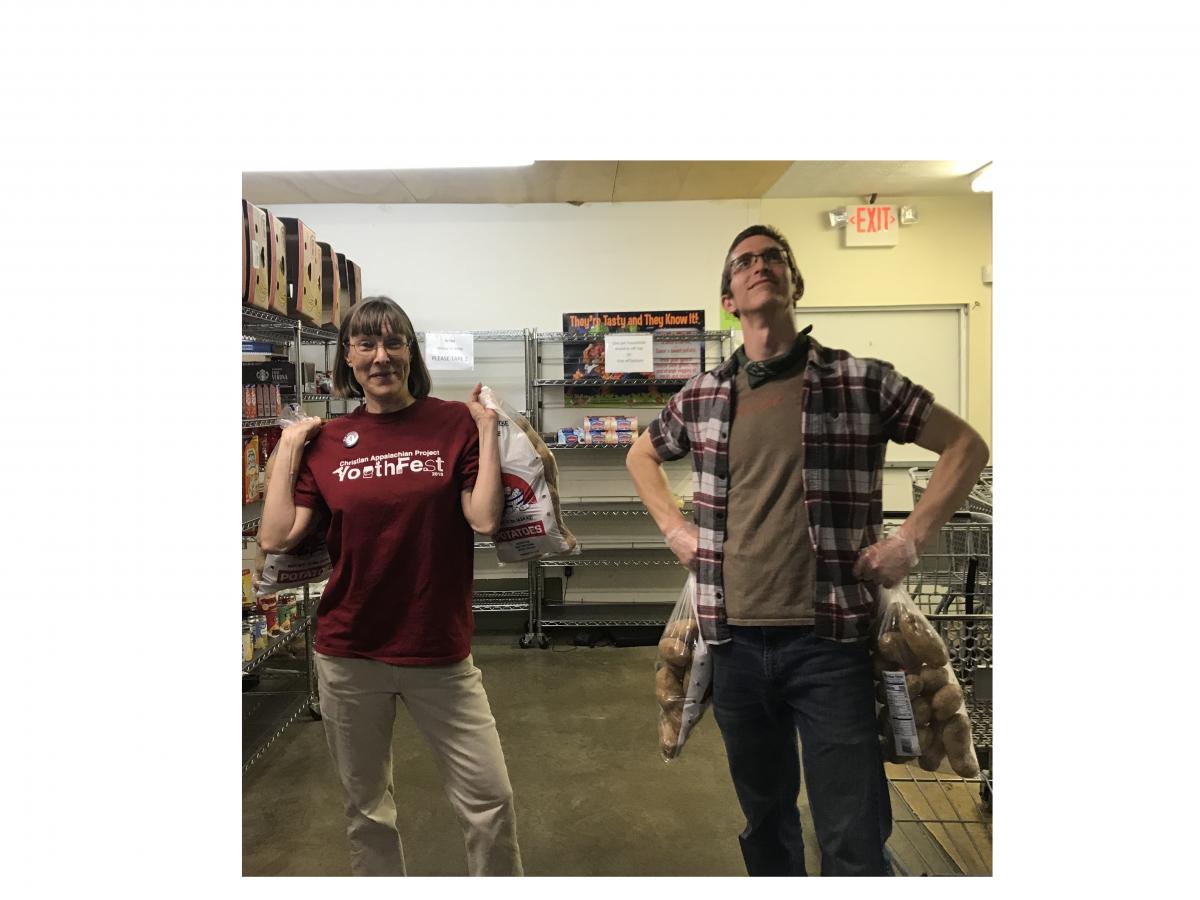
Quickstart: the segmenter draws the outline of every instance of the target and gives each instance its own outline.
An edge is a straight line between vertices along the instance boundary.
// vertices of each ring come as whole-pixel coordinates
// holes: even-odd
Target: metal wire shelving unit
[[[619,394],[610,397],[612,404],[593,408],[657,413],[663,403],[685,383],[687,378],[562,378],[564,356],[552,353],[554,346],[589,344],[597,339],[595,335],[533,331],[529,342],[530,422],[552,452],[573,463],[565,469],[560,465],[561,512],[573,530],[579,529],[580,555],[538,560],[530,564],[532,629],[522,640],[522,646],[550,646],[545,632],[557,629],[664,627],[678,592],[643,588],[645,577],[681,568],[660,537],[638,497],[570,496],[572,471],[579,471],[582,483],[601,477],[613,460],[623,460],[631,444],[559,444],[553,419],[562,417],[568,387],[650,388],[650,398],[657,405],[630,404],[628,398]],[[667,330],[654,333],[653,342],[694,343],[703,348],[704,370],[726,358],[732,347],[732,333],[726,330],[686,331]],[[597,589],[597,595],[607,599],[567,602],[568,580],[577,570],[583,573],[611,573],[612,589]],[[546,578],[560,578],[562,600],[550,602]],[[596,462],[596,469],[581,471],[576,468]],[[621,579],[622,572],[641,577]],[[674,592],[671,600],[655,598]],[[685,515],[691,512],[690,504],[683,507]],[[628,593],[628,600],[612,599]]]
[[[315,599],[308,584],[299,590],[300,612],[291,630],[271,637],[266,648],[257,651],[242,667],[243,693],[243,775],[262,757],[267,748],[306,711],[313,720],[320,717],[313,653]],[[252,307],[242,307],[242,337],[287,343],[297,377],[289,396],[322,402],[334,399],[326,395],[305,394],[302,390],[303,371],[301,345],[324,345],[327,361],[329,344],[337,340],[337,333],[317,328]],[[254,540],[261,520],[262,500],[243,506],[241,537],[244,542]],[[270,427],[278,424],[275,417],[243,419],[243,429]],[[303,651],[299,658],[288,657],[284,651],[293,647],[298,639],[303,641]]]

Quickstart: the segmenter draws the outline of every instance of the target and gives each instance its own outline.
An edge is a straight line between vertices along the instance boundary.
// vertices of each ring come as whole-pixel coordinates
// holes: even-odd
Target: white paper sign
[[[865,205],[859,206],[847,207],[847,221],[845,227],[845,243],[846,247],[859,246],[893,246],[898,244],[899,227],[895,207],[888,205]]]
[[[609,373],[653,373],[655,369],[653,335],[648,333],[617,333],[605,335],[605,371]]]
[[[474,369],[473,335],[469,333],[443,333],[427,332],[425,336],[425,360],[429,370],[470,370]]]

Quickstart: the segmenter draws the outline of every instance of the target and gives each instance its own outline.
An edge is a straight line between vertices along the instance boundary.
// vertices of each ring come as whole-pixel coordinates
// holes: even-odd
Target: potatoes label
[[[882,675],[897,754],[903,756],[920,756],[920,750],[912,708],[907,688],[905,671],[883,671]]]

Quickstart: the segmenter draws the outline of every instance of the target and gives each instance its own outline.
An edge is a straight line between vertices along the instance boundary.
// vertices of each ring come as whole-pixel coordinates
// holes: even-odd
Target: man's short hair
[[[766,236],[778,243],[784,250],[794,284],[793,306],[802,298],[804,291],[804,281],[795,261],[794,255],[787,240],[778,230],[771,226],[758,224],[746,228],[735,237],[728,249],[723,264],[721,282],[721,297],[731,295],[731,286],[730,255],[735,247],[748,237],[757,236]],[[734,316],[740,318],[739,313],[735,312]]]

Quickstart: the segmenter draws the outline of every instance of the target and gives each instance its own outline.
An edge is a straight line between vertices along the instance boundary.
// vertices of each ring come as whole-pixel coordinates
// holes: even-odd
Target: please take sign
[[[898,219],[895,206],[885,205],[863,205],[846,208],[847,219],[845,227],[845,246],[850,247],[873,246],[895,246],[898,242]]]

